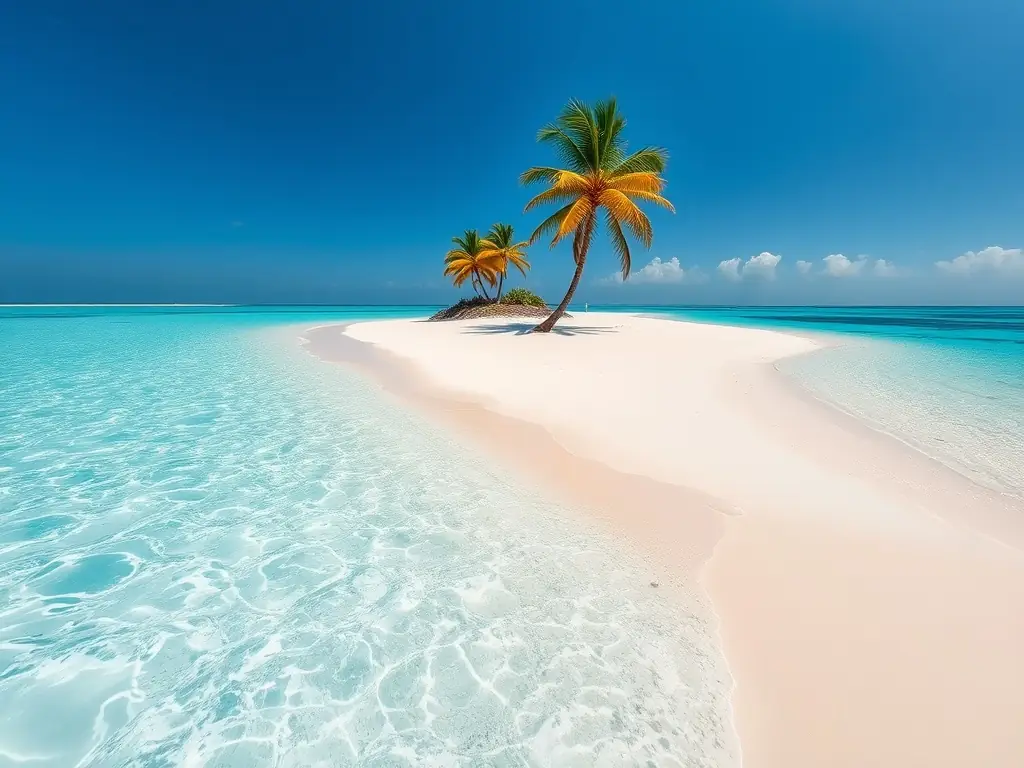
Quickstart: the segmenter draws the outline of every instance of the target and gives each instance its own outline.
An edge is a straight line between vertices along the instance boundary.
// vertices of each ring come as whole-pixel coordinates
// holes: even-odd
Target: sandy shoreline
[[[430,413],[557,493],[595,513],[652,557],[652,569],[669,585],[701,576],[721,623],[720,631],[735,684],[735,715],[746,766],[1009,766],[1024,763],[1024,653],[1024,510],[907,448],[794,391],[770,368],[774,360],[815,349],[815,342],[796,335],[595,313],[565,323],[564,334],[525,337],[504,321],[428,324],[405,320],[356,324],[346,334],[329,325],[306,333],[312,353],[357,365],[395,394]]]

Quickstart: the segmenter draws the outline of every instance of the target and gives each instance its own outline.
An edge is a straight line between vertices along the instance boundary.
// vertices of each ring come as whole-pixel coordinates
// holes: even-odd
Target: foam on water
[[[727,715],[729,682],[701,604],[683,605],[648,587],[644,563],[507,478],[344,371],[279,342],[280,335],[230,317],[102,315],[1,321],[0,390],[0,766],[254,766],[522,766],[725,766],[739,762]]]

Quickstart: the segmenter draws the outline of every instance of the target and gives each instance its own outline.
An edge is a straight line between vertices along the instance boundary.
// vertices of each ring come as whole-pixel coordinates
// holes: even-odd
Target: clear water
[[[1024,307],[649,307],[629,309],[691,320],[831,334],[838,346],[783,362],[780,367],[819,397],[894,435],[984,485],[1012,495],[1024,496]]]
[[[400,411],[344,368],[320,362],[295,344],[299,323],[366,317],[371,310],[312,310],[47,308],[0,311],[0,766],[729,766],[738,762],[728,720],[728,679],[700,604],[687,607],[648,586],[649,572],[641,560],[509,479],[410,414]],[[423,314],[425,310],[384,308],[375,315]]]

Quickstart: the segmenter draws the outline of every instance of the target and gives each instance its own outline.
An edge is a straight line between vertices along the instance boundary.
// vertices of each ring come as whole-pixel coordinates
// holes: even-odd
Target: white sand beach
[[[652,555],[652,567],[667,584],[698,576],[718,617],[727,661],[736,684],[733,710],[747,768],[813,766],[1024,766],[1024,509],[1013,499],[982,488],[897,441],[805,395],[772,368],[780,358],[812,352],[824,343],[788,333],[686,323],[621,314],[590,313],[561,321],[557,333],[524,335],[525,321],[481,320],[434,323],[401,319],[306,331],[311,351],[326,358],[354,362],[395,393],[557,493],[566,495]]]

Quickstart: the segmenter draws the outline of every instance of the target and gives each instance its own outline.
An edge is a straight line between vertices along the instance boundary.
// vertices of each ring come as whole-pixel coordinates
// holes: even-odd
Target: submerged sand
[[[358,364],[380,382],[600,519],[650,554],[657,577],[682,586],[698,575],[711,597],[736,689],[733,704],[746,766],[1018,766],[1024,757],[1024,511],[1018,501],[994,493],[794,389],[772,367],[779,358],[816,351],[822,343],[793,334],[687,323],[618,314],[590,313],[562,323],[553,335],[522,335],[528,324],[502,319],[432,323],[404,320],[367,323],[307,331],[313,353]]]

